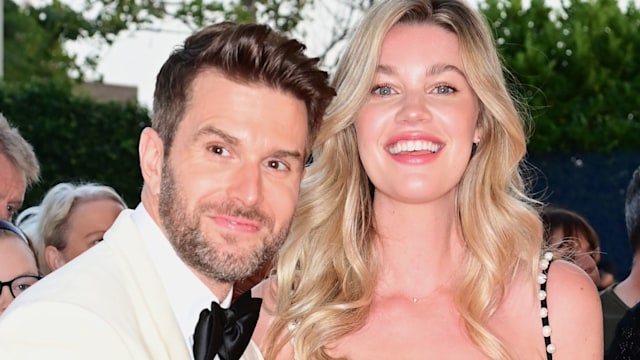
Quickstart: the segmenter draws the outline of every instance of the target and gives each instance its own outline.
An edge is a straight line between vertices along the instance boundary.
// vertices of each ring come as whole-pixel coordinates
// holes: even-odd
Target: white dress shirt
[[[191,351],[193,344],[193,334],[201,311],[206,308],[210,309],[212,300],[219,303],[222,308],[229,308],[233,292],[231,290],[222,302],[206,287],[184,263],[177,254],[160,228],[150,216],[142,204],[139,204],[131,216],[133,222],[137,225],[149,248],[149,254],[163,284],[171,307],[179,325],[181,332],[188,347]],[[193,360],[193,353],[190,351],[191,356]]]

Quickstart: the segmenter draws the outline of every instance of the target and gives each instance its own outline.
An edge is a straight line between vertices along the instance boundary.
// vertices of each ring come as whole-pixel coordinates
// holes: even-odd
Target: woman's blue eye
[[[446,85],[440,85],[435,88],[435,93],[438,94],[449,94],[454,92],[456,90],[451,87]]]
[[[385,96],[392,95],[394,92],[392,88],[388,86],[384,85],[380,86],[378,86],[373,89],[372,93],[373,93],[380,96]]]

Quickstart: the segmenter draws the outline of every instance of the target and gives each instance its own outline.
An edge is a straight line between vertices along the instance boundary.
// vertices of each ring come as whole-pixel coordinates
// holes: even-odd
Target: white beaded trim
[[[547,308],[541,308],[540,313],[540,317],[542,318],[546,318],[548,316],[548,312]]]
[[[554,344],[550,344],[546,347],[546,350],[549,354],[553,354],[555,352],[556,348]]]
[[[538,275],[537,280],[541,286],[546,284],[547,280],[547,276],[544,272],[548,269],[550,263],[553,259],[553,252],[545,252],[542,258],[539,263],[539,268],[542,272]],[[544,325],[542,329],[542,333],[545,338],[545,343],[548,339],[550,342],[550,336],[552,332],[550,325]],[[548,324],[548,311],[547,307],[541,307],[540,314],[541,318]],[[546,300],[547,295],[545,290],[540,289],[538,292],[538,298],[541,302]],[[546,351],[548,354],[552,354],[555,352],[556,348],[554,344],[550,343],[546,347]]]
[[[541,259],[539,263],[539,266],[540,270],[545,270],[547,269],[549,265],[549,261],[548,261],[545,259]]]
[[[539,273],[541,274],[538,274],[537,280],[539,284],[543,284],[546,283],[547,279],[547,276],[543,273]]]
[[[541,301],[546,299],[546,291],[543,290],[539,290],[538,293],[538,299]]]

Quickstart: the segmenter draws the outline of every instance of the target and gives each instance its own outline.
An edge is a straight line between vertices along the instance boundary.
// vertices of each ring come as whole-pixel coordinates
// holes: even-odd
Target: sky
[[[175,48],[180,45],[190,33],[186,31],[166,32],[138,31],[121,33],[111,47],[103,51],[95,76],[101,75],[105,84],[132,86],[137,87],[139,104],[151,109],[156,75],[164,62]],[[68,44],[69,50],[81,56],[89,51],[85,43]]]

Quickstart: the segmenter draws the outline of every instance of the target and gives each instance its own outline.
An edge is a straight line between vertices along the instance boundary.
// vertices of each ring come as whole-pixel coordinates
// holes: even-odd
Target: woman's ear
[[[47,266],[50,270],[52,272],[56,270],[67,263],[61,251],[54,246],[49,245],[46,246],[44,251],[45,261]]]

